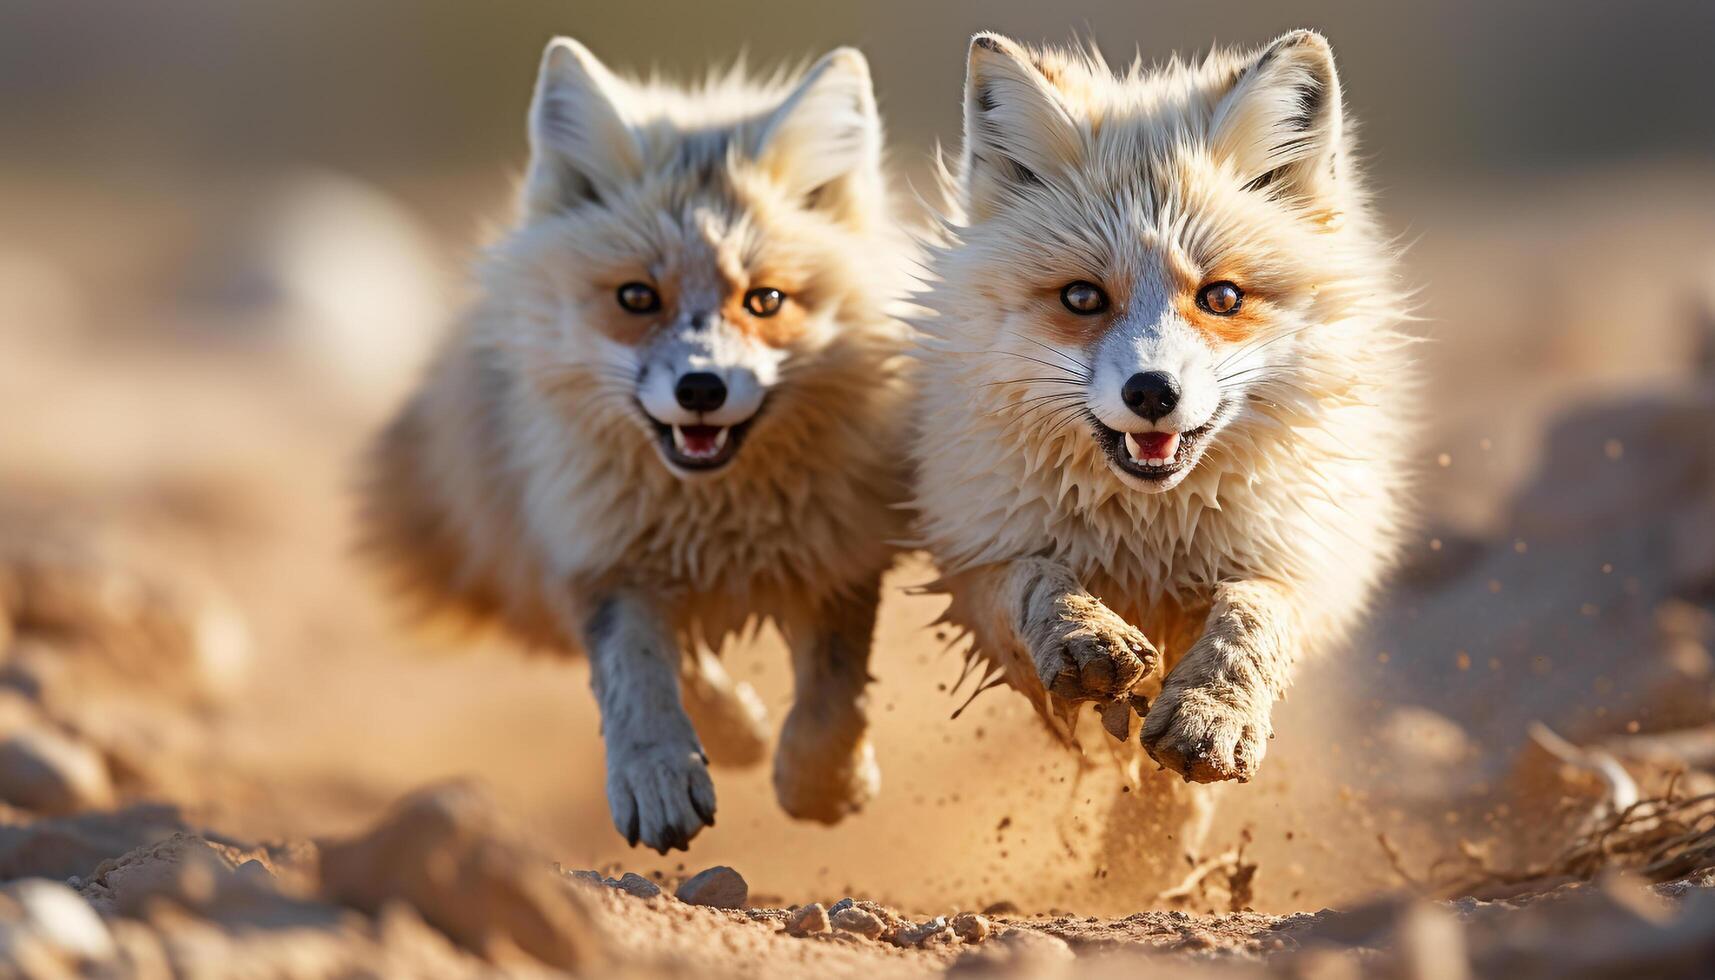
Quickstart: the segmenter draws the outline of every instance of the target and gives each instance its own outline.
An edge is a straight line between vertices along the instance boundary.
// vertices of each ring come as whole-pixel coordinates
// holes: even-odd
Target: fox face
[[[969,52],[960,242],[940,255],[941,305],[986,310],[993,324],[992,349],[1011,369],[989,365],[1033,398],[1034,417],[1086,432],[1113,473],[1131,489],[1158,494],[1176,487],[1220,441],[1221,433],[1257,399],[1293,400],[1308,370],[1296,339],[1312,324],[1339,314],[1340,256],[1327,231],[1338,227],[1342,154],[1341,94],[1328,45],[1319,35],[1299,31],[1248,57],[1220,53],[1199,64],[1113,72],[1093,53],[1033,52],[996,35],[978,35]]]
[[[730,467],[755,429],[792,410],[789,388],[814,384],[818,362],[836,342],[842,323],[877,307],[851,257],[871,253],[881,202],[880,129],[866,63],[857,51],[843,48],[824,57],[794,85],[759,88],[719,77],[692,91],[619,79],[576,41],[556,39],[544,57],[528,121],[532,149],[518,227],[499,247],[492,275],[533,298],[535,309],[511,344],[538,389],[557,394],[586,425],[620,419],[652,444],[671,473],[688,479]]]

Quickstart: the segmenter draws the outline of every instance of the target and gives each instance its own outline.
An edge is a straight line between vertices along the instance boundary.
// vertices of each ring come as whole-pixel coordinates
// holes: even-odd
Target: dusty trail
[[[1707,959],[1715,914],[1698,858],[1672,866],[1674,885],[1602,881],[1516,902],[1435,904],[1393,897],[1409,882],[1429,894],[1484,872],[1545,862],[1618,797],[1597,756],[1556,757],[1526,736],[1539,720],[1577,746],[1604,745],[1644,796],[1668,791],[1674,760],[1627,736],[1713,724],[1715,386],[1660,359],[1618,368],[1605,307],[1561,326],[1559,378],[1503,387],[1539,351],[1464,291],[1439,300],[1450,316],[1432,372],[1466,377],[1472,400],[1442,421],[1426,461],[1429,526],[1370,634],[1346,660],[1311,665],[1277,714],[1279,737],[1258,780],[1224,789],[1207,846],[1189,856],[1149,818],[1160,783],[1127,784],[1099,740],[1084,761],[1062,752],[1008,692],[984,694],[956,722],[958,661],[928,629],[936,602],[908,593],[928,569],[911,560],[891,578],[879,629],[873,713],[884,791],[869,812],[835,829],[789,822],[774,805],[765,769],[716,772],[721,819],[685,856],[629,851],[608,825],[594,712],[582,664],[521,655],[495,639],[408,634],[349,555],[345,487],[351,456],[384,399],[335,396],[315,369],[283,368],[275,351],[194,343],[154,325],[119,338],[36,311],[33,329],[0,332],[0,400],[0,455],[0,878],[63,881],[108,918],[89,919],[61,885],[0,885],[0,928],[21,971],[45,975],[78,955],[146,976],[237,955],[299,971],[539,975],[549,968],[718,976],[1090,971],[1203,970],[1303,976],[1336,959],[1350,971],[1418,975],[1455,962],[1486,974],[1606,960],[1666,974]],[[636,873],[666,888],[714,864],[736,867],[749,884],[744,910],[720,911],[631,894],[568,872]],[[875,939],[839,927],[796,937],[785,926],[809,902],[830,908],[849,896],[902,919]],[[779,717],[786,703],[785,650],[769,633],[726,657]],[[1607,237],[1715,249],[1691,217],[1627,223],[1599,212],[1582,218]],[[1698,322],[1663,308],[1629,331],[1628,349],[1696,350]],[[1517,248],[1499,220],[1462,255],[1421,256],[1429,282]],[[974,943],[933,921],[987,909],[992,932]],[[1670,781],[1682,797],[1715,790],[1715,778],[1695,769]],[[1553,200],[1512,219],[1540,229],[1565,220]],[[481,788],[416,797],[424,788],[474,778]],[[1569,282],[1597,256],[1557,256]],[[1582,872],[1645,855],[1612,848]],[[1667,270],[1606,270],[1647,286]],[[1711,818],[1697,817],[1676,829],[1695,841]],[[1552,864],[1525,891],[1556,886]]]

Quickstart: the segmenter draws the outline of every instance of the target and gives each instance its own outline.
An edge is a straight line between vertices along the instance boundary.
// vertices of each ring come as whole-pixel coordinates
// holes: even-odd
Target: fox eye
[[[781,309],[786,296],[781,290],[771,287],[759,287],[746,292],[744,299],[744,306],[753,315],[759,317],[771,317]]]
[[[1108,297],[1100,287],[1087,281],[1074,281],[1061,289],[1061,301],[1068,310],[1081,315],[1093,315],[1105,311],[1109,305]]]
[[[1228,281],[1221,281],[1204,286],[1197,295],[1198,305],[1206,311],[1219,316],[1231,316],[1240,309],[1243,299],[1243,293],[1236,285]]]
[[[661,307],[661,300],[657,291],[647,284],[640,282],[628,282],[619,287],[616,294],[619,304],[627,311],[640,314],[658,311]]]

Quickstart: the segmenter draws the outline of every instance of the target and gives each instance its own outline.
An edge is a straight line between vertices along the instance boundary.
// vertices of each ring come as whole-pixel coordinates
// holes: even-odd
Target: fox
[[[790,647],[794,694],[774,752],[773,785],[780,805],[793,817],[832,824],[862,809],[880,787],[866,716],[869,661],[881,581],[903,540],[907,470],[895,438],[906,406],[907,327],[895,316],[908,244],[894,216],[883,171],[883,136],[868,65],[860,51],[839,47],[804,70],[757,81],[739,66],[691,86],[619,76],[574,39],[554,38],[543,54],[526,124],[530,151],[514,219],[475,263],[475,295],[404,404],[376,438],[363,465],[360,546],[423,614],[496,625],[530,646],[587,658],[606,751],[606,791],[614,826],[632,846],[682,850],[717,814],[709,764],[761,762],[767,739],[760,700],[725,672],[717,655],[729,642],[772,622]]]
[[[1347,638],[1397,554],[1406,523],[1412,385],[1409,294],[1399,283],[1397,250],[1371,213],[1330,44],[1319,32],[1297,29],[1257,49],[1217,48],[1201,59],[1111,68],[1097,49],[1031,48],[997,33],[977,33],[967,49],[962,151],[939,168],[947,190],[940,235],[926,246],[912,446],[917,538],[939,567],[935,584],[985,688],[1005,683],[1026,697],[1053,733],[1079,747],[1080,709],[1092,704],[1107,732],[1187,783],[1245,782],[1257,773],[1273,734],[1272,713],[1301,659]]]

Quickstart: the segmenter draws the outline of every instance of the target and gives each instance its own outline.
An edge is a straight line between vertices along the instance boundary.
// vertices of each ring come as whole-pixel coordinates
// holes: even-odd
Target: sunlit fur
[[[701,644],[717,649],[750,624],[773,619],[799,647],[811,644],[830,607],[874,602],[876,583],[903,532],[898,503],[906,492],[894,433],[905,394],[900,374],[906,330],[889,312],[901,291],[902,248],[885,197],[868,69],[858,52],[842,48],[805,73],[755,83],[736,70],[689,89],[616,78],[577,43],[560,39],[549,48],[531,119],[534,152],[517,223],[487,250],[477,268],[478,299],[447,340],[422,385],[373,448],[365,489],[365,544],[427,610],[453,610],[500,622],[533,644],[566,651],[583,649],[598,612],[636,608],[658,618],[679,649],[653,652],[671,661]],[[685,474],[667,466],[639,397],[646,351],[674,325],[676,296],[713,289],[728,318],[714,344],[765,366],[766,398],[734,460],[716,473]],[[605,671],[592,651],[609,744],[610,797],[620,757],[614,712],[659,696],[666,715],[638,720],[639,739],[667,738],[678,719],[677,691],[626,691],[620,667]],[[795,309],[766,324],[737,323],[746,284],[784,286]],[[642,317],[619,308],[614,290],[632,279],[657,283],[666,302],[659,318]],[[645,843],[678,846],[697,830],[665,815],[642,814]],[[851,655],[863,680],[868,635]],[[660,631],[643,622],[625,627],[647,637]],[[605,606],[620,594],[640,601]]]
[[[1216,50],[1200,60],[1112,69],[1092,50],[1030,50],[994,35],[978,35],[971,70],[997,72],[1005,84],[985,97],[992,112],[1009,112],[982,161],[981,105],[967,106],[966,153],[947,179],[949,201],[929,262],[914,453],[920,537],[938,563],[952,604],[947,617],[972,634],[973,653],[1032,701],[1054,728],[1070,738],[1073,707],[1048,694],[1028,655],[990,614],[984,570],[1031,555],[1052,558],[1162,650],[1169,675],[1204,636],[1218,586],[1267,582],[1286,597],[1291,648],[1256,670],[1258,687],[1284,688],[1286,668],[1300,651],[1336,645],[1357,619],[1398,543],[1409,371],[1400,324],[1408,305],[1395,279],[1394,252],[1375,225],[1354,159],[1326,41],[1301,31],[1262,51]],[[1142,488],[1118,474],[1092,436],[1089,370],[1107,324],[1065,315],[1057,291],[1080,278],[1107,284],[1118,302],[1136,282],[1167,291],[1162,316],[1190,326],[1207,351],[1223,406],[1199,459],[1176,485]],[[1188,304],[1200,280],[1233,279],[1246,290],[1246,324],[1202,322]],[[1302,83],[1324,64],[1322,145],[1292,146]],[[1230,682],[1219,670],[1187,663],[1180,687]]]

